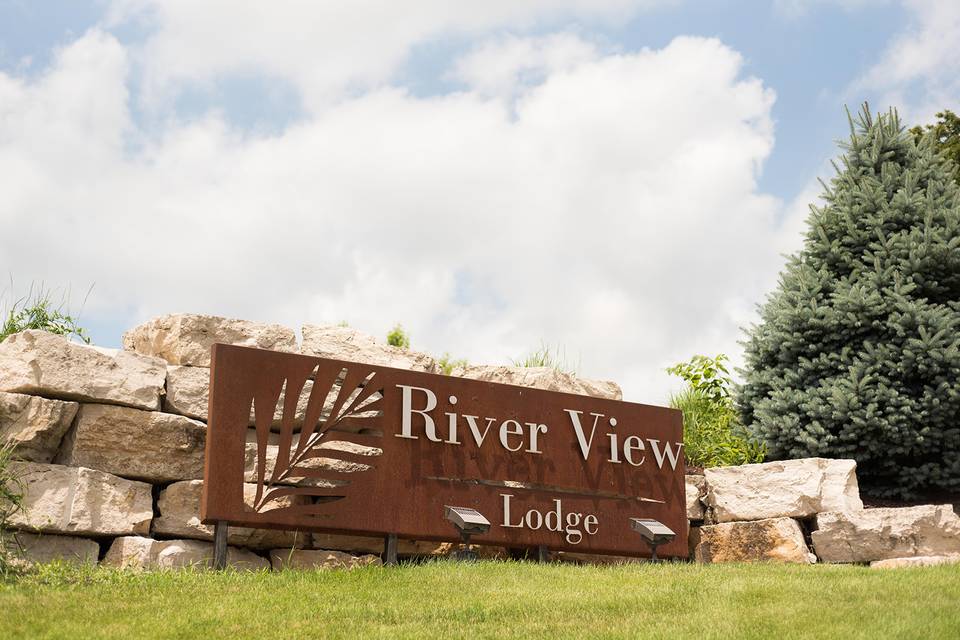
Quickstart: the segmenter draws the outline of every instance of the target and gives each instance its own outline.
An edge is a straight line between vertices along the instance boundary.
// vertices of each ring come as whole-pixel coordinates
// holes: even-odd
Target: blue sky
[[[778,93],[774,109],[777,143],[762,172],[760,187],[785,199],[795,196],[835,150],[834,140],[847,132],[842,107],[851,100],[851,108],[875,96],[848,91],[849,85],[877,62],[889,42],[911,19],[901,5],[886,2],[869,10],[854,10],[835,3],[796,12],[762,2],[714,1],[663,6],[621,22],[589,27],[589,36],[623,51],[663,47],[678,34],[716,37],[745,55],[745,71],[762,79]],[[8,0],[0,3],[0,68],[10,72],[23,71],[24,59],[29,59],[28,72],[42,71],[54,51],[103,21],[104,2],[51,1],[35,2]],[[236,126],[272,131],[288,125],[303,116],[294,87],[280,79],[249,72],[221,78],[213,86],[186,90],[177,103],[177,111],[185,117],[195,117],[212,108],[222,109]],[[470,46],[470,40],[462,37],[437,38],[415,46],[397,79],[417,95],[435,95],[458,89],[456,83],[443,76],[447,61]],[[130,24],[113,29],[122,42],[137,43],[150,29]],[[570,21],[522,31],[526,33],[544,33],[557,26],[587,30]]]
[[[4,240],[0,264],[15,283],[4,293],[9,300],[35,281],[76,295],[94,285],[82,313],[97,343],[117,347],[122,329],[159,312],[194,311],[291,324],[346,321],[379,336],[397,320],[406,324],[420,348],[499,363],[545,341],[576,355],[583,375],[617,379],[632,399],[661,401],[672,385],[662,368],[693,353],[727,351],[737,360],[739,331],[775,281],[784,253],[799,246],[803,217],[847,127],[843,106],[898,107],[908,124],[928,121],[939,108],[959,108],[960,11],[955,3],[926,0],[889,1],[695,2],[613,0],[463,4],[441,3],[275,3],[244,11],[227,2],[38,2],[0,0],[0,163],[11,180],[0,192],[0,219],[18,232]]]

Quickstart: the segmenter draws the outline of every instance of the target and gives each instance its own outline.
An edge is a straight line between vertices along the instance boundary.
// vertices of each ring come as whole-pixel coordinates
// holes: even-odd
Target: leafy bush
[[[398,322],[394,327],[387,335],[387,343],[392,346],[406,349],[410,348],[410,340],[409,336]]]
[[[938,152],[953,162],[955,180],[960,184],[960,117],[948,109],[936,114],[937,122],[931,125],[929,124],[924,127],[916,126],[909,130],[918,144],[924,135],[931,137],[933,145]]]
[[[437,361],[443,375],[451,375],[454,370],[461,367],[466,367],[469,362],[465,359],[453,359],[447,351]]]
[[[555,350],[545,343],[541,343],[541,346],[518,360],[511,360],[513,366],[534,368],[535,367],[549,367],[561,372],[575,376],[579,367],[570,363],[567,359],[565,351],[558,347]]]
[[[854,123],[830,186],[824,185],[824,207],[812,207],[803,248],[789,260],[778,287],[761,308],[761,322],[747,332],[745,380],[737,402],[743,423],[766,442],[771,456],[778,459],[814,456],[856,459],[861,488],[870,494],[908,497],[923,489],[960,487],[960,195],[960,188],[952,179],[954,166],[936,150],[930,135],[918,141],[904,130],[895,111],[873,118],[866,106]]]
[[[17,571],[15,560],[16,552],[20,549],[15,537],[8,529],[10,518],[23,508],[23,487],[19,478],[11,471],[9,462],[13,459],[14,447],[13,443],[5,443],[0,446],[0,577],[5,577]]]
[[[38,329],[65,336],[74,336],[86,343],[90,343],[90,339],[86,332],[78,323],[77,318],[64,311],[66,300],[64,299],[55,307],[51,299],[52,292],[41,287],[36,289],[32,286],[28,295],[15,301],[4,314],[5,319],[0,331],[0,343],[12,334],[31,329]]]
[[[728,359],[723,353],[713,358],[697,355],[688,362],[678,364],[666,370],[672,374],[677,375],[687,382],[687,388],[670,398],[670,407],[683,411],[684,433],[684,449],[688,465],[704,467],[726,466],[762,462],[765,455],[764,445],[752,438],[740,424],[731,397],[732,381],[725,363]]]

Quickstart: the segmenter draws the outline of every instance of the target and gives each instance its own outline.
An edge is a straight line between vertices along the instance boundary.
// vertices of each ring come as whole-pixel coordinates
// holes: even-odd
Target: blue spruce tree
[[[789,259],[777,288],[761,307],[761,321],[747,331],[744,379],[737,401],[743,424],[766,442],[771,460],[813,456],[856,459],[861,486],[873,495],[909,497],[922,490],[960,488],[960,190],[953,180],[953,163],[937,153],[930,135],[918,141],[906,132],[895,111],[873,118],[866,104],[855,121],[851,118],[851,134],[829,186],[824,185],[823,207],[811,207],[803,249]]]

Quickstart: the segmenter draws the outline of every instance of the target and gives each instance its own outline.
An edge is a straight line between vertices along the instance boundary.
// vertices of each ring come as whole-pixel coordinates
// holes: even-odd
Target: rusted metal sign
[[[458,534],[443,517],[445,505],[471,507],[491,521],[489,533],[473,537],[475,543],[593,553],[647,556],[650,551],[631,530],[629,518],[653,518],[669,526],[678,536],[658,550],[660,557],[688,555],[681,413],[665,408],[314,357],[217,344],[213,346],[205,478],[201,511],[204,522],[367,535],[395,534],[408,539],[455,541]]]

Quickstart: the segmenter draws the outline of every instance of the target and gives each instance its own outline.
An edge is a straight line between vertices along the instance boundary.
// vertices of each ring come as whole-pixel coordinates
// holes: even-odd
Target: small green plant
[[[387,343],[392,346],[406,349],[410,349],[410,340],[409,336],[403,328],[401,324],[397,323],[387,335]]]
[[[687,388],[670,398],[670,407],[683,411],[684,433],[684,449],[688,465],[704,467],[724,466],[762,462],[765,456],[765,448],[762,443],[752,439],[740,423],[731,396],[732,379],[726,366],[727,357],[722,353],[713,358],[697,355],[687,362],[678,364],[667,369],[668,373],[679,376],[687,383]]]
[[[14,456],[14,443],[8,442],[0,445],[0,578],[5,578],[18,572],[16,561],[16,555],[19,550],[19,545],[14,534],[10,532],[9,527],[10,520],[15,514],[23,509],[23,485],[20,479],[13,471],[10,464]]]
[[[447,351],[436,361],[444,375],[451,375],[455,369],[468,366],[468,361],[465,359],[454,359]]]
[[[545,367],[552,368],[560,372],[576,375],[580,365],[574,365],[568,361],[565,350],[558,347],[554,350],[548,343],[541,343],[540,347],[532,351],[525,356],[519,359],[511,360],[513,366],[533,368],[538,367]]]
[[[78,323],[78,318],[65,311],[66,296],[55,307],[52,298],[52,292],[42,287],[32,287],[26,296],[15,301],[3,314],[4,320],[0,332],[0,343],[12,334],[31,329],[38,329],[65,336],[74,336],[89,344],[90,339],[87,333]]]

